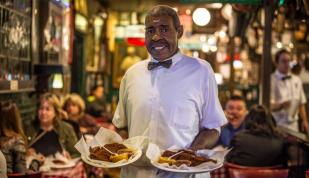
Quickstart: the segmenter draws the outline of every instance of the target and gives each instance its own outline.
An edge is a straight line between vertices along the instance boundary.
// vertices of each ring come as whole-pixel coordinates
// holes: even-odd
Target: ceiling
[[[173,7],[176,6],[179,8],[189,8],[191,9],[197,6],[199,4],[186,4],[180,3],[180,0],[98,0],[101,4],[102,5],[109,8],[109,9],[119,11],[134,11],[141,12],[149,10],[152,7],[159,4],[163,4],[168,5]]]

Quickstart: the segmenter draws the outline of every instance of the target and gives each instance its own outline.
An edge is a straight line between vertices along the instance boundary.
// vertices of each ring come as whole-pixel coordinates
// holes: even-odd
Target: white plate
[[[116,163],[103,161],[91,159],[88,155],[81,155],[81,159],[86,163],[95,167],[109,168],[113,168],[120,167],[130,164],[136,161],[141,157],[142,153],[141,149],[137,149],[137,150],[133,156],[128,160],[125,160],[117,162]]]
[[[161,164],[157,162],[151,161],[151,164],[157,168],[163,170],[171,172],[182,173],[198,173],[209,172],[219,168],[223,166],[223,164],[222,162],[220,163],[213,164],[207,168],[189,167],[184,168],[180,166],[181,167],[172,166],[168,166],[168,164]]]

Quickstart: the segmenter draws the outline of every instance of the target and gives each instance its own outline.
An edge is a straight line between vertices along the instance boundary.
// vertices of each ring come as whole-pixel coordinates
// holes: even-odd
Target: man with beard
[[[145,20],[146,31],[145,34],[145,41],[147,49],[151,56],[150,59],[139,62],[134,65],[127,71],[122,80],[120,85],[119,102],[114,117],[113,122],[118,128],[128,127],[129,137],[144,135],[148,137],[150,142],[157,144],[162,149],[166,149],[174,145],[183,148],[200,149],[213,147],[218,140],[221,126],[226,123],[226,119],[218,99],[217,92],[217,86],[212,68],[209,63],[203,60],[186,56],[179,51],[178,45],[178,41],[183,34],[183,27],[180,23],[178,15],[170,6],[160,5],[151,9],[148,13]],[[145,178],[172,177],[183,178],[200,177],[207,178],[210,174],[188,174],[174,173],[158,170],[142,159],[135,163],[122,168],[121,176],[128,178]]]

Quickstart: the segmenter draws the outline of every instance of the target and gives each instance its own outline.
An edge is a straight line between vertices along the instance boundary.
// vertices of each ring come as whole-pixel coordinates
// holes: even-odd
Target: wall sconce
[[[56,89],[60,89],[63,88],[63,78],[62,74],[58,73],[56,73],[55,75],[54,73],[52,84],[52,88]]]

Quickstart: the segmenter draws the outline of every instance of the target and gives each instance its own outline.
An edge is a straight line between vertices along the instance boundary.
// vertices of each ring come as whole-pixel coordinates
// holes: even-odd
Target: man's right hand
[[[271,106],[271,111],[279,111],[283,109],[288,109],[290,107],[291,103],[291,101],[289,100],[287,101],[285,101],[281,103],[272,103]]]
[[[291,103],[291,101],[289,100],[287,101],[286,101],[282,103],[281,102],[281,107],[282,109],[286,109],[290,107]]]

